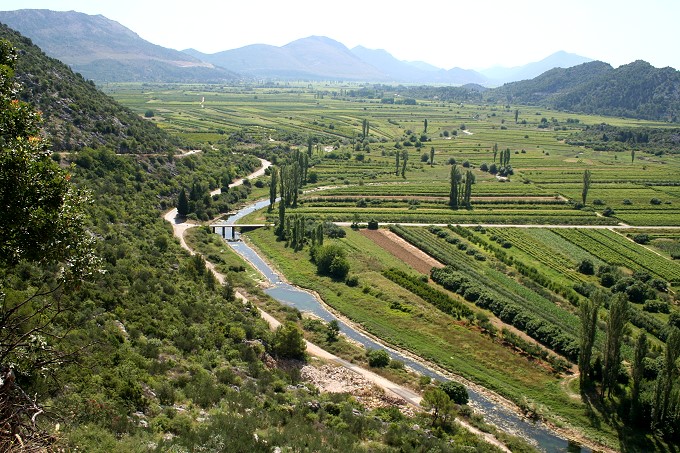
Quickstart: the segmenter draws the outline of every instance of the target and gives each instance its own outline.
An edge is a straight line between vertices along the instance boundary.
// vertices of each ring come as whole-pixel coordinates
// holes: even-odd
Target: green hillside
[[[94,83],[88,81],[61,62],[47,56],[28,39],[4,25],[0,23],[0,39],[7,39],[19,51],[20,57],[17,63],[16,72],[17,81],[21,84],[19,95],[22,100],[31,102],[43,115],[45,132],[49,137],[54,151],[68,151],[105,146],[119,153],[138,153],[171,152],[181,146],[180,140],[167,134],[156,126],[125,108],[97,89]]]
[[[499,450],[449,422],[437,424],[437,436],[431,436],[429,414],[406,417],[394,408],[368,410],[348,394],[322,394],[301,380],[300,361],[280,367],[276,361],[300,352],[290,349],[280,333],[271,333],[252,303],[244,304],[233,296],[235,288],[248,294],[253,303],[267,299],[245,273],[246,263],[236,256],[218,251],[228,282],[222,286],[206,268],[204,259],[182,250],[161,214],[175,205],[180,189],[189,191],[191,208],[209,217],[231,210],[251,192],[248,184],[211,197],[208,191],[253,171],[259,160],[234,154],[228,149],[218,149],[174,159],[174,141],[157,129],[142,122],[68,70],[37,52],[27,41],[15,40],[23,50],[18,57],[24,71],[42,61],[42,70],[25,78],[36,83],[22,94],[25,99],[45,105],[46,131],[61,131],[59,123],[69,121],[71,134],[89,124],[131,124],[125,131],[139,130],[137,150],[156,150],[163,154],[116,154],[107,141],[97,149],[82,148],[78,153],[50,154],[36,137],[31,105],[16,101],[12,88],[12,55],[4,41],[0,46],[0,198],[4,207],[17,207],[32,202],[27,224],[43,219],[47,214],[63,212],[78,223],[67,244],[82,247],[88,263],[72,262],[70,252],[56,257],[50,251],[60,245],[42,243],[75,226],[60,221],[34,233],[29,253],[17,254],[22,260],[0,257],[0,451],[64,451],[119,452],[177,451],[270,452],[275,446],[284,451],[432,451],[455,452],[467,447],[487,453]],[[0,240],[24,235],[27,225],[14,219],[3,227]],[[44,187],[57,189],[74,194],[70,199],[41,191]],[[76,123],[73,108],[53,109],[65,103],[81,102]],[[201,228],[198,233],[201,244],[218,241]],[[287,329],[299,343],[301,336],[295,323]],[[99,136],[86,129],[82,134],[96,144]],[[298,314],[291,310],[287,318],[300,322]]]
[[[614,69],[608,64],[596,61],[587,63],[567,69],[555,68],[531,80],[510,83],[488,92],[488,99],[493,101],[545,106],[559,110],[583,113],[675,122],[680,121],[680,72],[672,68],[656,68],[643,61],[637,61]]]

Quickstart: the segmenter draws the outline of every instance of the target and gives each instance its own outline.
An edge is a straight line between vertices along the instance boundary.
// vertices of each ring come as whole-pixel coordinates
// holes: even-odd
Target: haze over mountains
[[[207,55],[191,48],[182,52],[149,43],[127,28],[100,15],[94,16],[76,12],[58,12],[47,10],[0,11],[0,21],[30,38],[49,55],[66,63],[86,78],[99,82],[141,81],[152,82],[217,82],[232,81],[238,78],[269,78],[281,80],[349,80],[369,82],[461,85],[471,83],[489,86],[497,86],[507,82],[532,78],[554,67],[567,67],[586,62],[590,59],[560,51],[540,61],[513,68],[494,67],[480,72],[467,69],[455,68],[447,70],[421,62],[410,62],[398,60],[385,50],[376,50],[358,46],[352,49],[328,37],[314,36],[297,40],[280,47],[262,44],[256,44]]]
[[[65,63],[85,78],[99,83],[112,82],[143,82],[228,83],[240,80],[336,80],[386,84],[443,85],[468,85],[482,91],[484,86],[497,88],[484,91],[484,99],[491,102],[536,105],[568,111],[676,122],[680,120],[680,72],[672,68],[658,69],[641,60],[615,69],[608,64],[565,52],[558,52],[540,61],[513,68],[494,67],[480,72],[458,68],[441,69],[424,62],[400,61],[384,50],[374,50],[359,46],[352,49],[328,37],[315,36],[299,39],[280,47],[260,43],[207,55],[191,48],[183,52],[151,44],[123,26],[100,15],[92,16],[76,12],[57,12],[46,10],[20,10],[0,13],[0,20],[29,38],[48,55]]]

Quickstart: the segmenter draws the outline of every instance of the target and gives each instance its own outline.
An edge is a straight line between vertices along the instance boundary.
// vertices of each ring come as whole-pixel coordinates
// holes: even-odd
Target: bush
[[[449,397],[454,403],[461,405],[467,404],[469,399],[468,393],[466,388],[461,384],[457,382],[453,381],[448,381],[441,384],[440,387]]]
[[[658,205],[662,204],[662,201],[658,198],[654,198],[650,199],[650,204],[654,205]]]
[[[377,368],[385,367],[389,365],[391,360],[389,354],[385,350],[381,349],[373,350],[369,349],[366,353],[367,358],[369,366]]]
[[[277,357],[295,359],[304,359],[305,355],[306,345],[301,329],[293,322],[287,321],[276,329],[272,343],[272,351]]]
[[[371,230],[377,230],[379,227],[378,221],[374,219],[372,219],[368,221],[367,228]]]
[[[347,286],[352,287],[357,287],[359,283],[359,279],[358,276],[354,275],[352,276],[348,276],[346,280],[346,282]]]
[[[650,239],[649,235],[642,233],[633,236],[633,239],[636,243],[641,244],[645,244],[649,243]]]
[[[577,268],[578,272],[579,272],[585,275],[594,275],[595,271],[595,269],[594,265],[592,261],[588,259],[584,259],[578,264]]]
[[[670,307],[669,303],[661,300],[647,300],[643,306],[643,310],[652,313],[666,313],[666,314],[670,313]]]
[[[609,272],[606,272],[600,275],[600,283],[603,287],[608,288],[612,287],[616,283],[616,279],[615,275]]]
[[[338,280],[342,280],[345,279],[349,271],[350,265],[348,260],[344,257],[339,256],[335,256],[332,261],[330,266],[329,273],[332,277]]]
[[[341,280],[345,279],[349,270],[349,262],[347,261],[345,251],[338,244],[327,244],[314,248],[312,251],[312,259],[317,266],[317,272],[322,275],[328,275],[334,278]]]
[[[615,215],[615,211],[610,207],[606,207],[602,212],[602,215],[606,217],[610,217]]]

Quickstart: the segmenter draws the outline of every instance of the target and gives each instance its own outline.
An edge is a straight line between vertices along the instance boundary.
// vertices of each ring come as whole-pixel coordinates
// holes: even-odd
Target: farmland
[[[263,153],[280,148],[306,149],[310,155],[310,187],[315,185],[334,186],[331,190],[302,199],[300,209],[306,216],[335,221],[367,221],[373,215],[378,221],[409,223],[416,218],[425,223],[581,224],[680,225],[679,158],[669,153],[661,156],[640,152],[632,159],[629,151],[601,151],[567,144],[567,138],[585,128],[604,123],[621,127],[670,127],[664,123],[568,114],[520,106],[482,105],[421,99],[414,104],[381,102],[392,95],[382,87],[373,89],[357,84],[288,84],[228,87],[190,85],[114,84],[103,87],[110,95],[163,128],[177,134],[197,147],[226,147]],[[452,162],[474,174],[473,210],[448,210],[449,172]],[[509,163],[513,173],[501,179],[487,169],[500,161],[494,150],[510,150]],[[588,168],[593,180],[585,205],[581,207],[582,174]],[[607,207],[614,211],[605,218],[600,213]],[[362,136],[364,120],[368,122],[368,134]]]
[[[644,331],[650,334],[650,360],[660,361],[664,345],[680,312],[676,297],[680,282],[680,189],[680,153],[635,150],[635,144],[622,143],[607,152],[593,146],[568,144],[574,135],[604,123],[618,127],[669,128],[670,124],[572,114],[513,105],[479,105],[422,98],[406,103],[383,89],[353,84],[290,84],[233,87],[164,85],[108,85],[106,91],[133,110],[207,152],[214,149],[248,153],[271,160],[279,169],[291,164],[289,156],[305,154],[308,164],[295,204],[255,212],[242,220],[249,223],[274,222],[293,217],[308,229],[322,222],[347,222],[346,236],[331,239],[348,255],[350,276],[360,282],[353,286],[318,274],[305,248],[282,232],[278,241],[268,228],[249,232],[246,236],[293,282],[318,292],[326,304],[378,338],[509,398],[527,413],[536,413],[555,424],[572,426],[609,446],[625,437],[625,418],[605,415],[623,396],[603,410],[582,402],[566,388],[578,358],[581,329],[578,306],[598,289],[627,296],[631,304],[629,327],[621,351],[627,365],[632,361],[636,339]],[[367,223],[391,224],[391,231],[446,266],[424,276],[428,260],[418,260],[418,273],[377,235],[359,233]],[[466,178],[474,178],[469,205],[452,210],[450,177],[454,167]],[[595,355],[604,355],[607,308],[602,306],[596,320]],[[265,197],[272,180],[271,172],[254,182],[255,194]],[[584,192],[585,170],[593,176]]]

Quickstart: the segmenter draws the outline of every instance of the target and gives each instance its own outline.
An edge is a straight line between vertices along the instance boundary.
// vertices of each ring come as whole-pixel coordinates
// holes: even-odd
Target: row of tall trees
[[[475,182],[475,177],[471,170],[467,170],[464,176],[455,163],[451,168],[450,173],[450,183],[449,206],[454,209],[459,209],[460,207],[471,208],[471,202],[472,186]]]
[[[592,292],[589,298],[582,301],[580,307],[581,336],[578,362],[582,394],[586,395],[597,388],[595,384],[600,380],[598,398],[609,400],[626,419],[639,427],[658,430],[668,437],[677,438],[680,434],[678,430],[680,419],[680,392],[677,386],[680,373],[678,361],[680,357],[680,329],[676,326],[671,326],[664,351],[660,361],[650,370],[649,361],[650,348],[646,332],[642,331],[638,336],[633,350],[633,354],[628,373],[624,367],[622,359],[622,347],[626,339],[627,327],[631,314],[628,298],[620,293],[612,295],[602,290]],[[599,356],[593,362],[593,355],[600,309],[606,306],[609,308],[606,323],[604,345],[601,358]],[[628,384],[627,388],[621,384]]]

